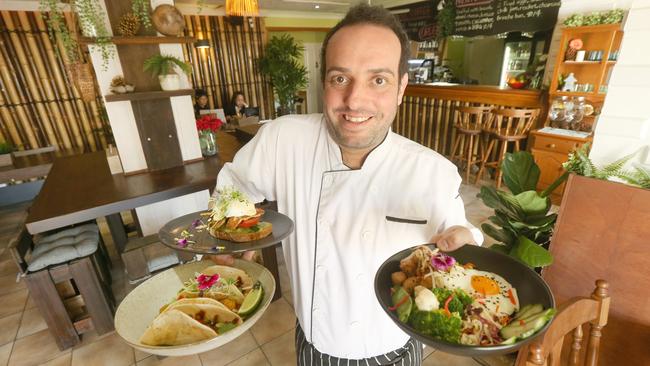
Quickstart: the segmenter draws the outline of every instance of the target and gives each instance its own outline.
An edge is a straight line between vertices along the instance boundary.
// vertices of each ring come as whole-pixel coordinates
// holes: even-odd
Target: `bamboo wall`
[[[53,145],[61,149],[82,148],[88,151],[100,150],[107,145],[106,136],[111,133],[108,124],[101,116],[102,105],[101,100],[85,103],[73,87],[65,71],[62,56],[49,37],[44,19],[40,12],[11,11],[0,11],[0,121],[0,141],[7,141],[20,149],[31,149]]]
[[[185,17],[186,27],[186,35],[201,39],[208,39],[211,46],[206,49],[198,49],[188,43],[184,49],[186,59],[192,64],[193,72],[191,76],[194,87],[204,89],[207,93],[211,108],[222,108],[229,103],[233,92],[242,91],[249,105],[260,107],[260,119],[269,119],[274,117],[273,93],[270,84],[266,78],[261,75],[257,66],[257,61],[261,57],[266,40],[266,36],[263,19],[258,17],[253,18],[252,28],[247,20],[243,21],[241,25],[232,25],[226,17],[189,15]]]

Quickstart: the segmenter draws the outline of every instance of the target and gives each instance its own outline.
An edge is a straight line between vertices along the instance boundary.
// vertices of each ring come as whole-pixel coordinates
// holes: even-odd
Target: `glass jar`
[[[216,142],[216,136],[214,132],[210,130],[203,130],[199,132],[199,140],[202,154],[205,156],[213,156],[218,152],[218,148]]]
[[[570,124],[570,129],[575,130],[582,130],[581,123],[584,116],[585,104],[585,97],[574,98],[573,107],[573,118]]]

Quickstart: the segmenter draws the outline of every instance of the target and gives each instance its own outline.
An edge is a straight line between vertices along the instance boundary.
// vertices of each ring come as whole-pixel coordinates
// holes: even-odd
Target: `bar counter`
[[[455,133],[453,126],[456,108],[460,106],[476,105],[502,107],[533,108],[543,108],[547,96],[545,92],[538,90],[502,88],[497,86],[481,85],[458,85],[435,83],[427,84],[408,84],[403,99],[392,127],[393,131],[432,149],[444,155],[449,155]],[[544,115],[543,109],[539,115]]]

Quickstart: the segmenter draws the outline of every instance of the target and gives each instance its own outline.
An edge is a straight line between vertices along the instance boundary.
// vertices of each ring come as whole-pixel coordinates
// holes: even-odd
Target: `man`
[[[480,231],[469,228],[458,191],[461,180],[454,165],[435,152],[391,132],[390,128],[407,85],[408,40],[397,20],[383,8],[357,4],[327,36],[323,45],[324,115],[285,116],[261,128],[253,140],[239,151],[232,164],[226,164],[218,176],[217,187],[235,185],[256,202],[266,199],[277,201],[279,210],[295,221],[295,232],[283,245],[285,260],[290,275],[297,318],[296,347],[299,365],[359,364],[364,365],[420,365],[422,346],[401,331],[385,314],[376,300],[373,288],[374,274],[384,260],[400,250],[426,242],[436,242],[442,250],[453,250],[467,243],[475,244],[483,240]]]
[[[195,118],[198,118],[197,119],[201,117],[201,113],[199,113],[203,110],[209,110],[210,108],[208,104],[208,96],[206,92],[202,89],[196,89],[195,92],[195,99],[196,101],[194,106]]]

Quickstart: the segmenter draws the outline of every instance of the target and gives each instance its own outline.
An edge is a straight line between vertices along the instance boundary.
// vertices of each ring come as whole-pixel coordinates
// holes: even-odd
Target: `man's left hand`
[[[435,243],[441,251],[453,251],[467,244],[477,245],[470,230],[466,227],[458,225],[459,226],[452,226],[448,228],[441,233],[434,235],[430,240],[431,243]]]

